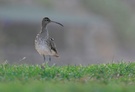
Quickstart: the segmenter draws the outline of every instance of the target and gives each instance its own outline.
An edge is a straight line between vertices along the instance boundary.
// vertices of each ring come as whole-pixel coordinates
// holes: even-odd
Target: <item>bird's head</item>
[[[44,17],[42,21],[42,26],[45,26],[51,22],[54,23],[58,24],[62,26],[64,26],[62,24],[54,21],[51,21],[48,17]]]
[[[42,26],[46,25],[52,21],[47,17],[46,17],[44,18],[43,18],[42,22]]]

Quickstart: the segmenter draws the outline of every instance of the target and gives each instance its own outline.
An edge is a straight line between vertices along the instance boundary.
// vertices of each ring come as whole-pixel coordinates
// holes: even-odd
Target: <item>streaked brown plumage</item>
[[[53,21],[51,21],[48,17],[44,17],[46,18],[43,18],[42,22],[42,26],[41,30],[37,35],[35,41],[35,49],[36,49],[38,53],[44,57],[44,62],[46,58],[45,57],[45,56],[49,56],[49,61],[51,61],[51,56],[59,57],[58,52],[57,54],[56,46],[54,42],[54,39],[50,37],[49,36],[48,29],[47,28],[47,24],[52,23],[50,22],[56,23],[62,26],[63,26],[63,25],[57,22]]]

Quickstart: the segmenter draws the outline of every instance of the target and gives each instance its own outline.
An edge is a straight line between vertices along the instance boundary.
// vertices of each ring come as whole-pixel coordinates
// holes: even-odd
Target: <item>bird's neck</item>
[[[40,36],[43,38],[47,38],[45,39],[49,38],[49,33],[47,27],[46,25],[46,27],[42,27],[41,29]]]

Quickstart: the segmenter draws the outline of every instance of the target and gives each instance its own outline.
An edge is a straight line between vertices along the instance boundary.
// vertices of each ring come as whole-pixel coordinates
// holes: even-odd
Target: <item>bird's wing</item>
[[[54,42],[54,39],[53,38],[49,38],[48,43],[48,44],[50,48],[50,50],[52,50],[57,54],[56,46]]]

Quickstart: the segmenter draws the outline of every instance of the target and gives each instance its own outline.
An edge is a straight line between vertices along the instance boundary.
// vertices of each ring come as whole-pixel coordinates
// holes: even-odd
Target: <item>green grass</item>
[[[104,64],[83,66],[79,65],[80,66],[70,66],[72,65],[64,66],[51,66],[45,65],[44,67],[46,68],[42,68],[38,65],[27,65],[25,64],[21,65],[17,65],[1,64],[0,67],[0,92],[61,92],[59,91],[66,92],[114,92],[134,92],[135,88],[135,63],[126,63],[122,62],[120,63]]]

